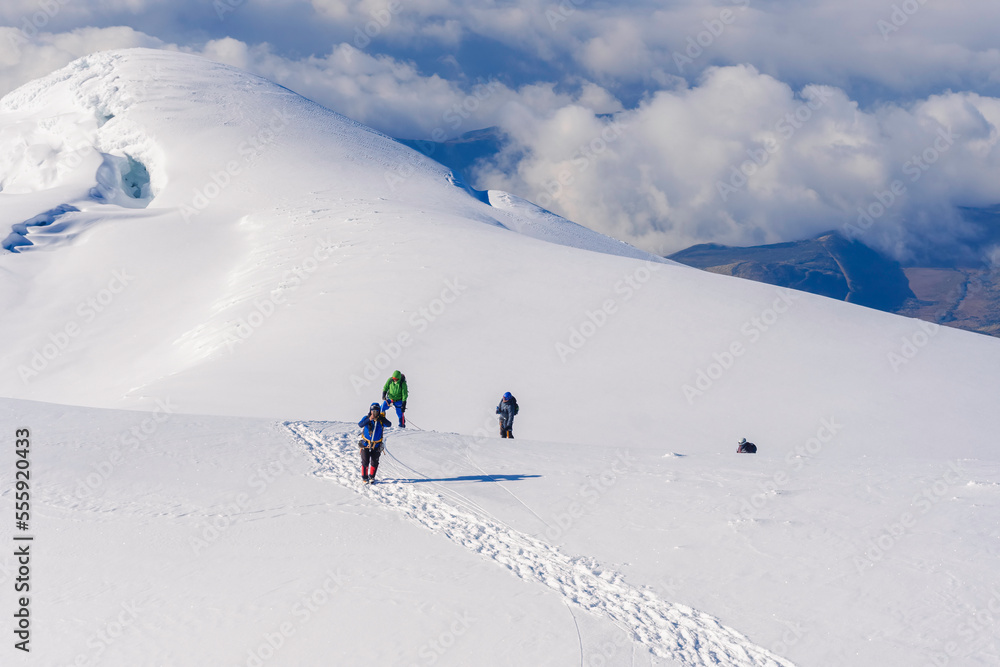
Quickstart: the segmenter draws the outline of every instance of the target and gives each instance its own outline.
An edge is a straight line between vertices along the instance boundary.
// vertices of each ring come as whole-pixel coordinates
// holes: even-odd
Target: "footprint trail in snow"
[[[383,484],[363,488],[359,486],[355,436],[352,425],[320,422],[285,422],[284,427],[308,449],[318,466],[317,474],[335,481],[401,513],[414,522],[504,566],[521,579],[542,584],[556,591],[569,603],[591,613],[609,618],[659,657],[671,659],[684,666],[723,665],[730,667],[795,667],[792,663],[755,644],[748,638],[709,615],[685,606],[661,600],[653,592],[629,586],[621,574],[603,569],[594,559],[570,557],[552,545],[508,526],[468,499],[441,487],[444,493],[433,493],[416,489],[411,485]]]

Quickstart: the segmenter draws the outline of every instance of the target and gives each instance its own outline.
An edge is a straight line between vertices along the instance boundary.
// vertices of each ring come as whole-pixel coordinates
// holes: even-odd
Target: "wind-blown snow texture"
[[[993,603],[997,478],[994,437],[1000,430],[1000,341],[803,294],[718,276],[653,258],[501,192],[476,200],[443,167],[390,139],[259,78],[191,56],[137,49],[89,56],[0,100],[0,289],[0,396],[46,402],[3,401],[2,427],[29,426],[38,433],[38,545],[49,540],[38,578],[55,597],[39,599],[39,628],[57,628],[66,645],[38,630],[47,664],[69,664],[96,630],[80,618],[107,618],[133,597],[157,608],[126,641],[106,649],[110,664],[191,664],[247,664],[265,635],[291,616],[300,597],[323,587],[327,562],[344,566],[331,588],[351,594],[309,616],[271,664],[317,664],[317,656],[353,664],[580,664],[609,642],[616,664],[921,664],[945,656],[955,664],[989,664],[996,628],[967,622]],[[355,423],[396,367],[408,374],[410,423],[427,431],[392,435],[387,472],[399,479],[423,470],[440,495],[394,484],[359,492],[347,480],[353,459],[345,422]],[[467,630],[478,642],[440,654],[426,642],[466,628],[462,613],[474,609],[494,630]],[[494,407],[505,389],[520,399],[514,442],[495,439]],[[397,638],[367,641],[360,611],[394,618]],[[62,407],[56,404],[171,412],[164,425],[145,414]],[[731,458],[742,435],[759,444],[757,457]],[[0,467],[4,507],[12,508],[11,467]],[[274,484],[262,481],[276,460],[288,474]],[[203,537],[217,519],[222,537]]]

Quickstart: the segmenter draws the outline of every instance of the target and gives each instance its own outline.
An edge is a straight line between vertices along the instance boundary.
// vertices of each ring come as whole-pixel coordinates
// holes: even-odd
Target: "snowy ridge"
[[[542,208],[527,200],[507,192],[489,189],[487,196],[489,204],[493,207],[495,215],[505,228],[523,235],[556,244],[599,252],[607,254],[661,263],[671,263],[667,259],[639,249],[624,242],[603,235]]]
[[[474,502],[438,484],[439,493],[427,493],[403,484],[381,483],[375,486],[360,486],[356,456],[356,430],[353,425],[322,422],[284,422],[285,427],[311,454],[317,465],[316,474],[370,497],[385,506],[401,513],[410,520],[504,566],[521,579],[542,584],[558,592],[566,602],[594,614],[608,617],[634,640],[647,646],[657,656],[674,660],[683,665],[724,665],[736,667],[794,667],[792,663],[771,653],[709,615],[687,607],[662,600],[650,591],[637,589],[627,584],[621,574],[604,569],[592,559],[570,557],[551,545],[514,529],[491,516]],[[388,451],[380,467],[383,471],[404,465]]]

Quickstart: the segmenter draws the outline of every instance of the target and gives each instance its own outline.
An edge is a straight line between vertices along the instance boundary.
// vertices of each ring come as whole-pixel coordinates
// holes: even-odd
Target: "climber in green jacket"
[[[405,375],[398,370],[396,370],[383,386],[382,395],[383,402],[382,411],[386,411],[390,405],[395,406],[400,428],[405,428],[405,416],[406,404],[408,393],[407,385]]]

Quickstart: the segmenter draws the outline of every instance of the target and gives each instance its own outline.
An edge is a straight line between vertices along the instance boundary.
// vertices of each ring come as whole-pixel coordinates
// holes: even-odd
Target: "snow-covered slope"
[[[664,259],[639,250],[623,242],[604,236],[595,234],[592,230],[558,216],[524,199],[503,191],[489,190],[486,194],[489,203],[493,208],[492,213],[505,227],[521,234],[553,243],[615,255],[662,263]]]
[[[993,436],[999,431],[1000,341],[664,262],[559,218],[509,194],[490,192],[488,204],[469,195],[445,168],[386,137],[259,78],[188,55],[134,49],[88,56],[0,101],[0,297],[0,396],[65,404],[213,415],[169,418],[149,456],[134,457],[98,503],[74,499],[76,484],[101,467],[122,434],[149,417],[6,401],[4,429],[25,423],[42,432],[40,505],[62,554],[44,556],[69,592],[43,614],[85,643],[87,601],[143,594],[163,604],[162,665],[187,663],[179,638],[195,633],[190,646],[208,646],[215,631],[242,645],[260,636],[313,584],[283,577],[304,551],[310,574],[338,548],[343,563],[378,551],[374,572],[426,571],[448,613],[470,600],[503,599],[489,613],[536,638],[517,646],[491,628],[486,654],[497,664],[579,664],[581,642],[629,637],[629,645],[684,664],[768,664],[756,646],[803,664],[881,665],[902,654],[914,665],[935,650],[925,630],[943,622],[924,595],[946,606],[957,628],[965,605],[986,605],[995,554],[996,475]],[[396,367],[406,372],[411,392],[406,416],[426,433],[400,435],[401,461],[435,480],[438,500],[392,487],[369,497],[321,477],[351,464],[347,432]],[[236,511],[247,539],[205,560],[172,543],[221,514],[283,446],[297,448],[284,491]],[[427,593],[404,576],[382,575],[370,600],[359,571],[346,604],[384,613],[399,592],[401,621]],[[445,501],[487,506],[490,519],[467,536],[440,522]],[[103,570],[101,545],[90,544],[80,572],[69,571],[69,554],[89,533],[133,545]],[[494,406],[505,389],[520,399],[515,445],[494,439]],[[431,626],[365,653],[378,665],[411,659]],[[705,612],[694,639],[664,628],[678,604]],[[620,450],[639,460],[606,494],[599,485]],[[748,654],[734,662],[697,651],[738,635]],[[892,553],[866,575],[865,549],[887,529]],[[906,512],[922,518],[920,494],[930,489],[934,518],[892,534]],[[208,652],[205,664],[248,661],[226,643]],[[527,565],[490,546],[489,535],[542,560]],[[762,454],[734,461],[731,453],[741,435],[758,442]],[[138,555],[163,550],[154,560],[180,588],[169,589]],[[511,567],[523,588],[508,588],[489,562]],[[572,651],[558,614],[583,624]],[[455,583],[481,575],[489,579],[474,597]],[[328,628],[315,629],[301,651],[319,650]],[[365,633],[351,626],[335,636],[361,642]],[[674,581],[647,600],[637,590]],[[260,419],[324,422],[283,427]],[[276,570],[249,588],[245,582],[270,566]],[[361,531],[368,541],[359,546],[341,538]],[[254,557],[233,570],[227,564],[250,551]],[[566,585],[574,564],[585,563],[577,581]],[[452,552],[442,536],[475,552]],[[509,486],[493,474],[513,472]],[[448,664],[470,664],[455,652]]]
[[[929,338],[917,322],[688,270],[544,243],[504,228],[561,230],[538,215],[516,224],[517,207],[494,210],[452,184],[448,171],[408,148],[261,79],[190,56],[139,50],[93,55],[7,96],[1,104],[6,159],[0,205],[11,227],[64,204],[77,208],[47,227],[30,227],[31,247],[0,257],[5,318],[0,395],[109,407],[138,407],[169,396],[185,411],[290,418],[347,418],[379,392],[379,385],[397,366],[406,372],[412,388],[412,416],[423,427],[471,433],[488,422],[499,393],[509,388],[527,407],[518,428],[536,437],[569,442],[695,443],[713,450],[741,435],[793,442],[807,437],[823,417],[834,415],[851,426],[841,446],[858,454],[902,440],[910,451],[970,451],[970,438],[953,439],[956,424],[967,423],[995,433],[1000,423],[985,408],[1000,385],[1000,345],[981,337],[936,329]],[[915,358],[893,363],[914,338]],[[131,175],[124,186],[106,185],[118,171]],[[131,183],[152,200],[128,198]],[[728,361],[733,345],[743,353]]]
[[[354,424],[337,422],[279,423],[261,419],[180,415],[167,403],[149,413],[73,408],[5,399],[0,404],[0,428],[5,435],[27,426],[32,432],[32,654],[3,647],[5,665],[445,665],[629,665],[662,667],[780,665],[996,665],[996,517],[1000,507],[1000,467],[995,461],[836,456],[832,443],[786,461],[783,448],[764,447],[757,457],[513,441],[408,430],[391,434],[375,488],[357,483]],[[0,555],[0,585],[9,590],[18,574],[12,548]],[[0,514],[13,519],[13,494],[3,492]],[[12,488],[14,465],[0,467],[2,489]],[[0,538],[9,546],[12,520],[4,520]],[[4,613],[15,612],[10,596],[5,598]]]

